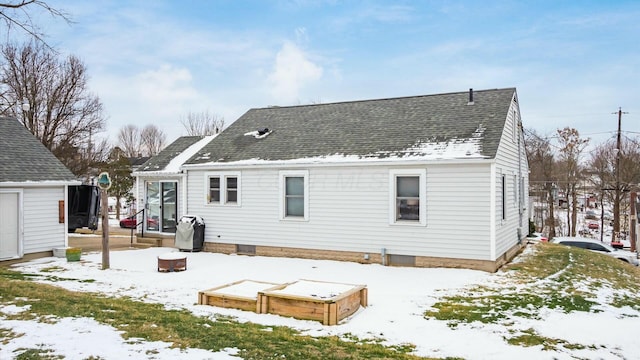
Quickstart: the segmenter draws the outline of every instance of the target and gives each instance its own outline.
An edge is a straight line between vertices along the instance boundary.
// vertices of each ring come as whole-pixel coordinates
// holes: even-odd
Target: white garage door
[[[0,260],[15,258],[19,257],[19,192],[0,192]]]

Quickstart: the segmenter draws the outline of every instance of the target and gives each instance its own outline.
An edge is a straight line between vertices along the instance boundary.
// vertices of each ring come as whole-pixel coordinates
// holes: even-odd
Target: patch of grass
[[[7,344],[13,339],[18,338],[25,335],[23,334],[25,333],[16,333],[9,329],[4,328],[0,328],[0,340],[1,338],[0,344]]]
[[[51,354],[53,351],[49,349],[35,349],[31,348],[29,349],[19,349],[15,358],[17,360],[45,360],[64,359],[63,356]]]
[[[595,345],[587,346],[579,344],[570,343],[562,339],[552,338],[539,335],[534,329],[525,329],[527,330],[522,330],[520,335],[514,336],[506,339],[509,344],[522,346],[526,347],[541,346],[544,351],[558,351],[560,347],[570,350],[579,350],[588,348],[595,349]]]
[[[449,327],[455,327],[462,323],[481,322],[510,324],[513,317],[530,318],[537,319],[542,308],[557,309],[567,313],[575,311],[586,312],[599,312],[598,291],[606,289],[615,289],[617,294],[623,293],[628,295],[614,295],[606,304],[616,307],[628,306],[636,310],[640,309],[640,285],[637,280],[640,276],[638,269],[613,258],[585,250],[552,244],[538,244],[533,252],[523,256],[522,260],[504,267],[499,281],[503,283],[515,284],[508,287],[502,285],[494,288],[487,286],[477,287],[467,290],[465,294],[446,296],[425,312],[425,317],[448,321]]]
[[[49,272],[61,272],[66,271],[66,269],[62,267],[58,266],[49,266],[51,267],[47,267],[40,269],[40,272],[48,273]]]
[[[87,279],[83,280],[72,278],[68,278],[51,275],[46,275],[25,273],[17,272],[8,270],[4,268],[0,267],[0,276],[7,279],[18,280],[40,280],[40,279],[52,282],[63,281],[75,281],[83,283],[92,283],[96,281],[93,279]],[[43,272],[47,272],[60,271],[61,268],[55,267],[49,267],[42,270]]]
[[[387,347],[377,342],[363,341],[355,337],[345,340],[336,336],[318,337],[306,336],[291,328],[278,326],[269,327],[246,322],[240,323],[228,317],[217,317],[207,318],[195,316],[186,310],[167,310],[160,304],[145,303],[124,298],[108,298],[98,294],[73,292],[50,285],[27,281],[33,276],[26,276],[4,269],[0,269],[0,303],[11,303],[17,306],[30,306],[30,311],[4,316],[8,319],[36,319],[40,321],[50,321],[52,315],[56,317],[90,317],[101,323],[110,325],[122,331],[125,339],[143,339],[147,341],[167,341],[180,348],[196,348],[218,351],[227,348],[240,348],[239,356],[245,359],[302,359],[306,360],[319,359],[420,359],[409,353],[415,349],[411,344]],[[46,353],[29,349],[24,353],[45,359]]]

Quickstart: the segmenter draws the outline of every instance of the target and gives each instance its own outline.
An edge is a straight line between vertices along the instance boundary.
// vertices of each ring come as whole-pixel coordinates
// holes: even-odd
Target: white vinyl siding
[[[283,195],[283,175],[300,175],[300,170],[281,170],[276,168],[242,169],[242,207],[207,206],[201,199],[206,177],[204,171],[189,170],[188,174],[189,204],[188,212],[202,216],[207,224],[205,241],[235,244],[379,253],[384,249],[389,254],[444,257],[490,260],[490,175],[491,167],[489,161],[481,164],[432,165],[421,166],[424,170],[425,197],[429,204],[424,203],[425,219],[429,219],[428,226],[397,226],[389,224],[390,202],[390,171],[404,170],[415,173],[415,167],[402,168],[382,166],[357,166],[315,167],[301,171],[308,173],[307,221],[282,221]]]
[[[23,189],[23,208],[24,254],[46,251],[50,251],[56,247],[64,247],[66,244],[66,237],[67,231],[65,223],[59,223],[58,202],[65,199],[65,186],[58,187],[28,187]]]
[[[528,232],[528,226],[525,209],[526,203],[525,199],[528,199],[528,166],[519,124],[520,119],[517,102],[513,101],[508,115],[496,156],[496,180],[495,184],[496,188],[495,200],[496,204],[495,223],[495,250],[494,257],[499,257],[519,242]],[[507,197],[506,212],[506,219],[503,219],[502,208],[501,177],[506,174],[520,180],[508,181],[506,193],[515,195]],[[521,238],[517,239],[519,234]]]

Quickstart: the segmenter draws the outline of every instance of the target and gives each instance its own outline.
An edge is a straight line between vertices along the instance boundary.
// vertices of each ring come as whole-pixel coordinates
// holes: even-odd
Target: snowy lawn
[[[201,318],[216,321],[231,319],[245,325],[254,324],[267,326],[266,330],[284,326],[317,338],[335,335],[347,341],[358,340],[411,349],[413,355],[437,358],[455,357],[469,359],[570,359],[574,358],[625,359],[640,358],[640,344],[637,340],[640,306],[639,269],[614,261],[587,252],[546,244],[530,245],[509,269],[493,274],[472,270],[404,268],[342,262],[226,255],[209,253],[186,253],[188,265],[185,272],[157,273],[157,256],[175,250],[166,248],[114,251],[110,253],[111,269],[101,270],[101,253],[83,254],[81,263],[58,258],[47,258],[16,265],[13,270],[38,275],[34,280],[75,291],[100,293],[107,297],[124,297],[149,303],[162,304],[166,310],[185,310]],[[100,358],[105,359],[139,358],[160,359],[242,359],[242,343],[222,349],[176,348],[169,337],[160,342],[122,337],[127,326],[116,327],[89,317],[52,317],[30,319],[26,316],[37,299],[9,298],[2,291],[0,295],[0,360],[13,358],[26,349],[50,356],[61,355],[68,359]],[[317,322],[197,304],[197,292],[246,279],[274,283],[288,283],[303,279],[316,281],[367,285],[369,305],[335,326],[325,326]],[[336,353],[317,358],[341,358]],[[296,358],[292,353],[281,358]]]

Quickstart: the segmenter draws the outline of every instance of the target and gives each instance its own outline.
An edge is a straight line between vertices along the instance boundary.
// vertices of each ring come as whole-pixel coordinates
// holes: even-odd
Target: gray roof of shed
[[[32,182],[55,181],[69,182],[78,180],[73,173],[54,156],[38,139],[15,118],[4,117],[0,117],[0,183],[5,182]]]
[[[201,140],[204,136],[181,136],[156,155],[150,158],[145,162],[139,166],[136,172],[155,172],[164,170],[174,158],[178,156],[192,145]]]
[[[299,106],[262,108],[249,110],[184,164],[221,163],[236,162],[248,160],[271,161],[281,161],[319,157],[344,156],[369,159],[410,156],[427,148],[436,149],[472,140],[478,150],[474,156],[482,158],[494,158],[497,150],[511,103],[516,91],[515,88],[473,91],[473,105],[469,105],[469,91],[462,92],[408,97]],[[247,136],[248,132],[269,128],[271,133],[262,138]]]

